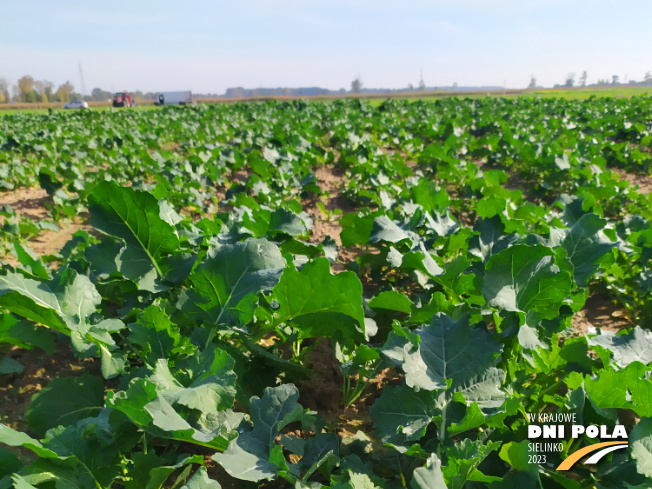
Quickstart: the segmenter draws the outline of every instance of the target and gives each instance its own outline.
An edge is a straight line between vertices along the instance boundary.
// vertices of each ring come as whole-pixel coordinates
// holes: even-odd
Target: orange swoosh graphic
[[[590,453],[598,450],[605,447],[619,444],[624,445],[628,443],[624,441],[613,441],[611,442],[604,442],[588,446],[575,452],[561,463],[556,470],[564,471],[569,469],[578,461],[582,458]]]

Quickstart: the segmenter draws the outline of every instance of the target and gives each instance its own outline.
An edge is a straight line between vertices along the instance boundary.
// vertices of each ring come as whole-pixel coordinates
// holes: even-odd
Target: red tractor
[[[125,92],[117,92],[114,96],[113,103],[113,107],[134,107],[135,105],[133,97],[129,93]]]

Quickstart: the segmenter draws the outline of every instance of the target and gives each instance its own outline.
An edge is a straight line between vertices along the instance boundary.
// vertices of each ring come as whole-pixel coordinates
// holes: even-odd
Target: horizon
[[[24,75],[53,82],[57,86],[69,80],[80,94],[82,89],[78,63],[82,63],[86,96],[94,88],[148,92],[190,90],[194,93],[224,94],[227,88],[319,87],[331,90],[350,90],[353,79],[360,77],[364,88],[398,90],[419,86],[421,72],[426,87],[485,86],[525,89],[533,75],[540,87],[563,84],[568,74],[574,73],[576,82],[586,70],[588,86],[617,74],[622,84],[641,80],[652,67],[652,59],[647,66],[646,48],[652,41],[652,34],[645,24],[646,13],[652,13],[652,4],[617,3],[607,0],[574,3],[502,0],[483,2],[476,0],[415,0],[410,7],[398,8],[388,0],[315,1],[306,6],[298,0],[281,0],[272,6],[263,0],[249,0],[236,3],[192,1],[180,6],[146,0],[135,6],[118,0],[108,8],[85,4],[76,0],[63,0],[54,11],[50,3],[39,0],[25,4],[8,4],[0,21],[0,76],[13,85]]]

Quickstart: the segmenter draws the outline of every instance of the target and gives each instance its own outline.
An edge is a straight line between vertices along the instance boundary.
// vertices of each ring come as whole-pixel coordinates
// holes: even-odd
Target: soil
[[[34,221],[39,221],[50,217],[50,213],[45,204],[49,198],[46,191],[41,188],[21,188],[14,191],[0,193],[0,206],[10,205],[18,215],[27,217]],[[60,225],[60,229],[58,232],[46,230],[28,242],[28,245],[37,256],[56,254],[69,241],[74,233],[81,229],[89,231],[93,228],[84,222],[82,215],[78,220]],[[18,263],[16,258],[11,254],[2,258],[8,263],[14,265]]]
[[[638,186],[638,192],[644,194],[649,194],[652,190],[652,178],[645,174],[638,174],[625,171],[621,169],[611,168],[611,171],[620,175],[621,179],[625,180],[634,186]]]
[[[314,171],[317,182],[323,192],[327,193],[327,196],[322,196],[320,200],[326,210],[332,212],[338,208],[344,213],[355,211],[353,207],[342,195],[346,183],[345,178],[345,171],[330,165],[318,166]],[[340,248],[342,244],[340,236],[342,229],[336,215],[332,220],[328,220],[317,206],[317,199],[312,199],[304,201],[304,207],[307,213],[313,218],[314,224],[309,241],[312,243],[321,243],[329,235]]]
[[[634,326],[627,318],[627,314],[625,310],[616,306],[612,301],[599,294],[592,293],[587,300],[584,308],[572,317],[572,325],[575,332],[580,335],[591,334],[595,334],[595,330],[600,329],[617,332],[623,329],[630,328]]]
[[[17,214],[27,217],[33,220],[38,221],[49,217],[49,212],[44,203],[48,200],[48,194],[43,188],[21,188],[16,190],[0,193],[0,206],[9,205],[15,210]]]

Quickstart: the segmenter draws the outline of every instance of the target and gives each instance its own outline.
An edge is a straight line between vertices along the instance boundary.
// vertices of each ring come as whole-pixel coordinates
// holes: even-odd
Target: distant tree
[[[25,102],[35,101],[34,86],[35,81],[34,78],[28,75],[25,75],[18,80],[18,85],[20,101]]]
[[[574,86],[575,82],[575,73],[569,73],[566,78],[566,80],[564,86],[568,88],[570,88]]]
[[[409,83],[408,86],[408,90],[409,92],[413,92],[414,91],[414,87],[412,83]]]
[[[527,88],[529,89],[533,89],[536,88],[536,78],[532,74],[530,82]]]
[[[6,79],[2,78],[0,78],[0,94],[2,97],[4,103],[6,103],[10,102],[9,84],[8,83]]]
[[[583,71],[579,81],[581,87],[585,87],[586,86],[587,76],[587,71]]]
[[[111,98],[112,94],[111,93],[100,88],[94,88],[91,92],[91,97],[96,101],[105,101]]]
[[[619,76],[617,75],[612,75],[612,84],[615,85],[619,84]]]
[[[645,73],[643,80],[648,85],[652,83],[652,73],[649,71]]]
[[[43,103],[48,103],[48,97],[46,93],[42,93],[38,96],[40,96],[40,102]]]
[[[56,100],[60,102],[66,103],[71,101],[71,97],[74,91],[74,86],[68,81],[60,85],[55,93]]]
[[[452,86],[453,90],[456,90],[458,87],[458,83],[456,82],[454,82]]]
[[[362,82],[359,77],[358,77],[351,82],[351,91],[354,93],[360,93],[362,86]]]

